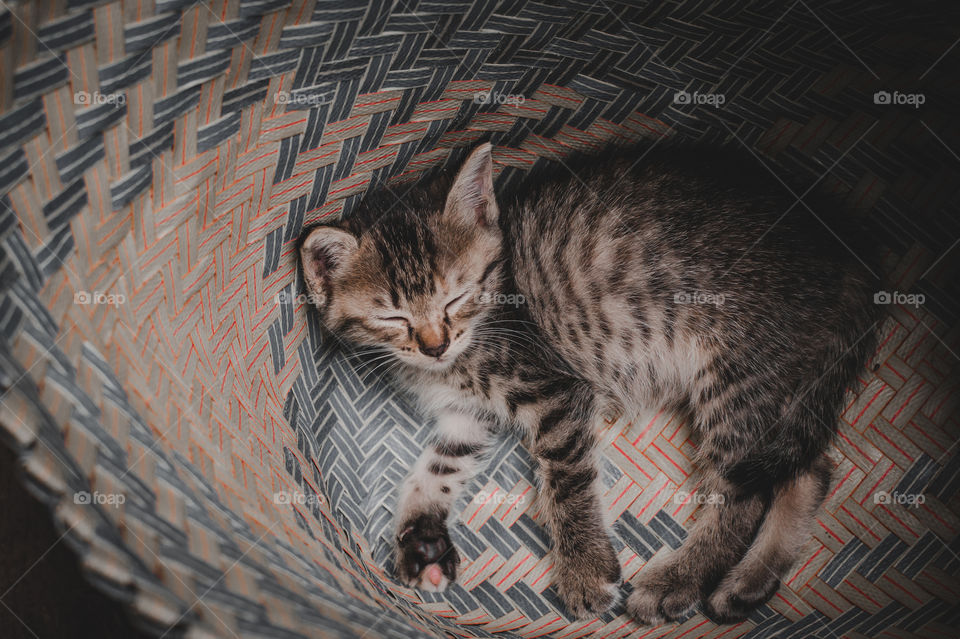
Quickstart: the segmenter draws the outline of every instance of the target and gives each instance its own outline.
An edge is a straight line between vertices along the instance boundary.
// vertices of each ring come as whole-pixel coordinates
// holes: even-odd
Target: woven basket
[[[958,103],[950,21],[866,2],[557,2],[438,0],[406,3],[257,0],[59,0],[11,3],[0,8],[0,431],[21,459],[25,485],[46,502],[93,584],[125,603],[140,626],[166,637],[487,637],[953,637],[960,618],[958,387],[957,265]],[[390,520],[398,485],[429,434],[429,426],[376,375],[324,340],[296,282],[295,241],[305,223],[347,215],[372,184],[412,179],[428,166],[455,166],[479,138],[492,139],[499,180],[516,180],[535,163],[614,140],[671,137],[738,141],[764,159],[774,180],[787,175],[835,192],[879,235],[892,289],[875,365],[851,390],[834,452],[838,477],[805,556],[773,599],[741,625],[718,628],[696,612],[679,625],[641,629],[619,608],[598,619],[570,620],[551,587],[549,542],[534,507],[530,460],[513,439],[503,441],[489,470],[468,486],[451,532],[463,558],[459,583],[439,596],[406,589],[391,579]],[[680,545],[696,509],[678,497],[692,488],[689,432],[666,413],[603,424],[605,502],[626,578],[635,575],[652,556]]]

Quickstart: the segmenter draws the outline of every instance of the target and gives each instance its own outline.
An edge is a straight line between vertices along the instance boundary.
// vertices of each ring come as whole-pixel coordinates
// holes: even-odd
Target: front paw
[[[601,615],[611,609],[619,600],[620,565],[611,547],[593,557],[588,553],[572,559],[557,558],[554,565],[554,578],[557,594],[564,603],[569,613],[578,618]]]
[[[402,526],[397,538],[396,568],[399,579],[408,586],[434,592],[442,591],[451,583],[455,581],[459,557],[449,537],[445,521],[439,515],[423,514],[408,521]]]
[[[678,570],[671,564],[656,566],[649,566],[641,569],[639,580],[634,584],[634,589],[627,601],[627,613],[642,625],[657,625],[669,621],[676,621],[701,599],[700,587],[696,580]]]

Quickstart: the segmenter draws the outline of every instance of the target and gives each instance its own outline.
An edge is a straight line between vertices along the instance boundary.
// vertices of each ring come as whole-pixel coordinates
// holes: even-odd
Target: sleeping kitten
[[[639,150],[612,150],[528,179],[516,192],[495,194],[490,144],[475,148],[455,177],[434,176],[398,198],[385,190],[368,198],[343,225],[307,228],[300,248],[304,278],[328,329],[355,344],[385,348],[400,364],[397,378],[417,396],[424,413],[436,417],[436,442],[424,451],[402,488],[396,515],[396,568],[404,584],[439,591],[455,580],[458,561],[445,522],[462,486],[477,471],[493,430],[517,428],[539,466],[539,497],[553,541],[554,577],[558,594],[573,615],[599,614],[614,606],[622,573],[600,513],[595,426],[606,411],[666,406],[690,412],[707,492],[723,497],[707,501],[680,550],[642,569],[626,607],[643,624],[676,619],[700,601],[707,615],[720,623],[740,620],[770,598],[801,551],[828,488],[831,466],[824,454],[835,431],[845,392],[874,349],[876,321],[869,270],[835,238],[833,231],[803,212],[806,208],[778,191],[750,158],[724,151],[675,148],[653,152],[641,161]]]

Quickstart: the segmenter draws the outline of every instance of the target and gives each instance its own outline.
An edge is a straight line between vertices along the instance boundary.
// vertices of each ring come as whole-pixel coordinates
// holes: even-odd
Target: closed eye
[[[478,282],[478,284],[483,285],[487,279],[493,272],[503,261],[502,259],[495,259],[487,265]]]
[[[409,325],[409,321],[407,318],[400,316],[392,316],[388,317],[379,317],[373,318],[380,322],[394,325],[399,328],[404,328]]]
[[[459,307],[465,300],[467,296],[467,292],[464,292],[446,304],[444,311],[445,317],[452,313],[456,311]]]

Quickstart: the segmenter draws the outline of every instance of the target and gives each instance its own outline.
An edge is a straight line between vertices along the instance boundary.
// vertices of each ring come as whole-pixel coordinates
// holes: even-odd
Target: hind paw
[[[738,623],[744,620],[755,610],[768,601],[779,588],[780,582],[775,575],[769,573],[752,579],[729,575],[706,600],[704,604],[704,614],[714,622],[722,624]]]

